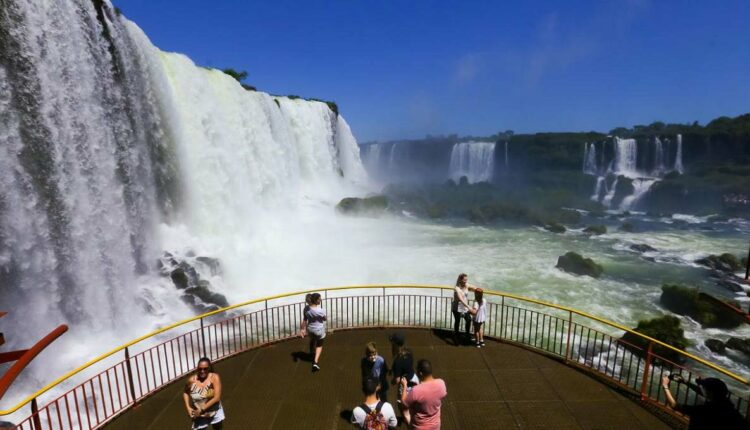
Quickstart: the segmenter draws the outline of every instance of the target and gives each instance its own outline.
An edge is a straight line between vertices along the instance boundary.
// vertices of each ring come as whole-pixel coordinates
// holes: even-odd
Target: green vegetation
[[[596,263],[591,258],[586,258],[574,252],[568,252],[564,255],[559,257],[556,267],[569,273],[590,276],[596,278],[600,277],[603,272],[602,266]]]
[[[677,285],[666,284],[662,286],[662,293],[660,299],[660,303],[669,310],[677,314],[689,316],[701,324],[704,328],[734,328],[740,326],[744,320],[741,316],[727,310],[715,301],[700,294],[698,289]]]
[[[664,316],[662,317],[639,321],[634,331],[656,339],[672,346],[683,351],[687,346],[689,341],[684,337],[684,333],[679,318],[672,316]],[[627,331],[621,339],[625,342],[624,345],[633,352],[641,356],[645,356],[648,349],[649,341]],[[682,363],[684,360],[682,355],[670,349],[654,344],[652,352],[658,356],[676,363]]]
[[[224,73],[232,77],[239,82],[244,89],[250,91],[257,91],[257,88],[251,85],[246,84],[242,82],[248,77],[248,72],[244,71],[239,71],[232,68],[228,68],[220,70]]]

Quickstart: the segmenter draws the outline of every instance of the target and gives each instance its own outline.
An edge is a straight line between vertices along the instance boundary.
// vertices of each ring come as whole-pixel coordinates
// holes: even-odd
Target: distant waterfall
[[[623,210],[632,209],[647,191],[666,174],[672,171],[683,172],[682,159],[682,135],[676,135],[677,146],[675,160],[673,164],[669,162],[671,144],[668,139],[664,140],[658,137],[653,138],[646,146],[647,153],[639,157],[639,145],[635,139],[627,139],[616,137],[612,139],[612,152],[606,151],[609,147],[609,142],[597,142],[584,145],[583,166],[583,173],[598,176],[591,199],[597,201],[601,201],[605,206],[609,207],[614,199],[616,191],[617,177],[623,176],[629,179],[632,184],[633,192],[622,199],[619,208]],[[604,156],[613,152],[613,156]]]
[[[586,174],[593,175],[597,174],[596,151],[595,145],[592,143],[588,145],[584,145],[584,161],[583,172]]]
[[[614,174],[621,175],[628,177],[638,177],[637,164],[637,143],[635,139],[621,139],[615,136],[615,147],[614,170]]]
[[[494,169],[495,148],[496,144],[493,142],[462,142],[454,145],[451,153],[449,171],[449,177],[457,182],[461,177],[466,176],[470,183],[485,182],[489,182],[493,179]]]
[[[505,141],[504,144],[504,163],[506,167],[509,165],[508,148],[508,141]]]
[[[684,171],[682,160],[682,135],[678,134],[676,137],[677,142],[677,146],[676,155],[674,166],[674,170],[683,175]]]

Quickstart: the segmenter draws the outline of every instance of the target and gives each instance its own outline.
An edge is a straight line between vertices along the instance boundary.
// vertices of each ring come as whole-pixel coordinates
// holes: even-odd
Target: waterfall
[[[614,170],[614,174],[621,175],[631,178],[639,176],[637,168],[637,143],[635,139],[622,139],[615,136],[615,147]]]
[[[393,143],[390,148],[390,149],[387,168],[390,173],[396,172],[397,168],[398,161],[397,160],[397,149],[399,145],[398,143]]]
[[[663,143],[659,137],[654,137],[654,165],[652,173],[652,176],[659,176],[666,171],[665,162],[666,157],[664,152],[667,147]]]
[[[356,142],[347,122],[323,103],[278,97],[243,89],[240,83],[222,72],[195,66],[186,56],[158,51],[136,25],[117,15],[109,1],[71,0],[47,1],[5,0],[0,7],[0,285],[3,308],[12,311],[4,320],[9,328],[9,347],[26,346],[27,340],[38,338],[57,323],[68,323],[72,330],[55,345],[57,356],[90,356],[125,338],[191,314],[169,279],[160,277],[155,264],[163,251],[196,249],[219,259],[226,270],[227,289],[220,292],[233,300],[259,294],[247,291],[268,273],[256,261],[266,254],[288,257],[290,251],[276,247],[304,235],[285,232],[305,219],[334,219],[333,205],[342,197],[366,190],[366,177]],[[61,361],[40,367],[37,376],[53,374],[71,363]],[[293,249],[309,246],[301,238]]]
[[[684,171],[682,160],[682,135],[678,134],[676,138],[677,142],[676,158],[674,164],[674,170],[683,175]]]
[[[472,142],[454,143],[451,153],[449,169],[449,177],[457,182],[461,177],[466,176],[470,183],[485,182],[490,182],[493,178],[494,168],[495,148],[496,144],[493,142]]]
[[[602,176],[599,176],[596,183],[594,192],[591,196],[590,199],[593,201],[599,201],[601,198],[602,191],[603,187],[607,184],[605,182],[606,178]]]
[[[624,198],[620,205],[620,210],[630,210],[637,202],[643,195],[645,195],[654,183],[657,182],[657,179],[647,179],[644,178],[640,179],[634,179],[632,183],[634,188],[634,193]]]
[[[614,150],[614,157],[610,160],[606,160],[602,150],[597,158],[596,146],[592,143],[584,146],[583,166],[583,173],[589,175],[598,175],[591,199],[595,201],[601,201],[605,206],[609,207],[615,195],[616,179],[611,188],[607,188],[607,177],[615,176],[616,177],[623,176],[632,181],[634,192],[622,200],[620,209],[625,210],[632,209],[648,190],[666,174],[670,171],[668,159],[669,150],[668,139],[666,143],[656,136],[647,147],[648,153],[640,159],[646,163],[638,164],[638,146],[635,139],[625,139],[614,136],[613,140]],[[675,161],[672,170],[682,173],[682,135],[676,135],[677,151]],[[608,162],[607,168],[603,167]],[[649,165],[652,159],[653,165]]]
[[[592,143],[588,145],[584,145],[584,161],[583,172],[586,174],[594,175],[598,172],[596,161],[596,150],[595,145]]]
[[[504,163],[507,168],[509,162],[508,153],[508,141],[505,141],[504,144]]]
[[[617,188],[618,180],[619,182],[619,177],[616,177],[614,181],[610,187],[607,190],[602,200],[602,203],[607,207],[609,207],[614,196]]]

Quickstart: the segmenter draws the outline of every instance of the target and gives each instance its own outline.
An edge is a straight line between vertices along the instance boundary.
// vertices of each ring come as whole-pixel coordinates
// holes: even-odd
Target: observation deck
[[[665,407],[664,394],[658,382],[666,372],[679,373],[687,380],[700,376],[719,376],[731,386],[733,403],[744,416],[748,408],[747,380],[700,358],[636,333],[640,346],[620,339],[630,329],[581,311],[509,294],[485,291],[488,307],[485,327],[486,347],[460,346],[452,342],[451,287],[410,285],[406,286],[362,286],[315,290],[323,295],[330,330],[321,359],[322,371],[313,373],[304,357],[308,341],[297,336],[306,291],[246,302],[170,325],[111,351],[49,384],[12,408],[0,411],[0,419],[31,403],[33,412],[15,423],[22,429],[76,429],[177,428],[190,425],[182,400],[183,384],[201,356],[212,358],[223,383],[222,401],[227,415],[224,428],[348,428],[347,412],[362,402],[360,364],[366,342],[376,341],[381,354],[391,363],[388,335],[396,330],[403,332],[415,358],[432,360],[435,376],[445,379],[449,393],[442,406],[443,428],[660,429],[685,426],[686,418]],[[678,402],[692,404],[704,400],[694,392],[677,385],[672,389]],[[390,389],[387,400],[395,402],[395,388]],[[70,388],[66,393],[56,387],[64,382]],[[658,355],[677,354],[673,362]]]

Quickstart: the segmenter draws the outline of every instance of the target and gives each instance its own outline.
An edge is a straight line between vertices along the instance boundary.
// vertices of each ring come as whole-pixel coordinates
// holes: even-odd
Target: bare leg
[[[322,346],[316,346],[315,350],[314,359],[314,363],[318,363],[319,361],[320,356],[322,352]]]

